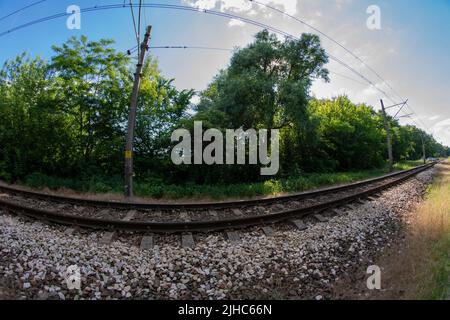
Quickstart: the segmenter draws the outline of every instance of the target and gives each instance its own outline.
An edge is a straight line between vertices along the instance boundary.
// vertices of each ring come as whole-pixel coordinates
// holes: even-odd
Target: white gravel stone
[[[64,227],[28,222],[14,216],[0,214],[0,282],[8,284],[7,288],[14,296],[32,299],[47,295],[49,299],[208,299],[257,298],[280,299],[289,297],[311,299],[326,299],[334,282],[369,262],[388,244],[403,223],[402,216],[420,199],[433,174],[432,169],[386,192],[378,200],[362,205],[355,205],[356,209],[334,216],[326,223],[308,223],[308,230],[300,231],[287,225],[276,225],[272,236],[267,238],[258,226],[241,232],[242,241],[231,246],[223,233],[215,233],[204,236],[196,235],[196,250],[186,250],[181,247],[178,237],[157,237],[153,250],[142,250],[137,246],[139,242],[119,235],[117,241],[106,246],[98,244],[103,234],[88,231],[67,235]],[[67,287],[66,274],[68,266],[78,266],[81,285],[80,290]]]

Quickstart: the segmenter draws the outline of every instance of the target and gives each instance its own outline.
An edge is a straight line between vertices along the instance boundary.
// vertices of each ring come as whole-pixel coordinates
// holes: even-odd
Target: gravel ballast
[[[241,231],[241,242],[233,244],[228,241],[223,233],[215,233],[208,235],[195,235],[196,247],[192,249],[183,249],[178,237],[157,237],[153,250],[141,250],[136,243],[136,236],[119,236],[113,243],[106,245],[98,244],[104,233],[83,231],[68,235],[65,227],[48,225],[2,213],[0,217],[0,298],[33,299],[273,299],[326,299],[331,297],[333,285],[341,279],[350,277],[357,270],[368,268],[373,260],[395,237],[404,224],[403,214],[409,211],[422,197],[427,185],[431,182],[435,169],[431,169],[386,192],[379,199],[363,204],[354,204],[355,210],[346,209],[323,224],[307,218],[308,230],[301,231],[283,224],[274,226],[274,234],[267,238],[259,227]],[[79,268],[81,279],[81,290],[69,290],[66,281],[68,277],[67,270],[71,265]]]

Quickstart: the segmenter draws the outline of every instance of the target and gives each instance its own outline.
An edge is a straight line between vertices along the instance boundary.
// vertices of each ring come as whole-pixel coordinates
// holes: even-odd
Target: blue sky
[[[259,0],[265,3],[269,3],[307,22],[331,36],[355,53],[374,69],[403,97],[409,99],[411,106],[417,114],[417,121],[439,140],[450,146],[450,0]],[[136,45],[129,7],[82,14],[81,30],[67,30],[66,17],[34,25],[0,37],[0,64],[24,51],[33,56],[51,57],[51,45],[64,43],[70,36],[85,34],[91,39],[108,38],[114,39],[117,50],[125,50]],[[179,45],[230,48],[237,46],[245,46],[259,29],[257,27],[202,13],[188,12],[160,9],[145,9],[142,22],[153,25],[152,45]],[[228,64],[231,53],[224,51],[186,50],[154,50],[153,54],[158,58],[162,72],[168,77],[175,78],[178,88],[203,89],[217,72]],[[251,5],[248,0],[146,0],[145,3],[179,4],[221,11],[257,20],[295,35],[312,31],[299,23],[256,5]],[[372,87],[361,84],[361,79],[350,71],[332,61],[328,67],[333,71],[331,83],[315,82],[311,92],[318,97],[330,97],[340,94],[347,94],[356,102],[365,102],[379,109],[379,99],[384,97]],[[0,33],[30,21],[57,13],[65,12],[68,6],[74,4],[84,8],[97,5],[120,4],[123,0],[48,0],[6,19],[0,20]],[[395,96],[385,84],[359,62],[332,42],[322,38],[323,46],[332,54],[358,70],[390,95]],[[366,26],[367,15],[366,10],[372,4],[381,8],[381,30],[369,30]],[[0,0],[0,18],[37,0],[20,0],[12,1]]]

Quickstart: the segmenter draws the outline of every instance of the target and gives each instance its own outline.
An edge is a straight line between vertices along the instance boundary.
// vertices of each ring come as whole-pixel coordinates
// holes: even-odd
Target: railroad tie
[[[234,215],[238,216],[242,216],[243,214],[241,210],[239,209],[233,208],[232,211]]]
[[[360,199],[359,200],[358,198],[357,203],[364,205],[367,203],[364,201],[365,200]]]
[[[123,220],[124,221],[128,221],[126,222],[133,220],[135,217],[137,213],[135,210],[131,210],[130,212],[129,210],[126,216]]]
[[[239,232],[235,231],[228,231],[227,233],[227,237],[229,241],[233,244],[238,244],[241,240],[241,238]]]
[[[154,243],[154,239],[152,235],[145,235],[147,236],[143,236],[140,245],[140,249],[143,250],[149,250],[153,249]]]
[[[377,201],[378,199],[372,196],[370,196],[367,198],[371,201]]]
[[[191,219],[188,212],[185,210],[184,210],[180,212],[180,219],[181,219],[185,222],[190,222],[191,220]]]
[[[109,213],[109,210],[105,209],[101,210],[96,216],[96,217],[101,218],[103,218],[108,217]],[[80,210],[82,209],[78,209],[77,211],[81,212]]]
[[[343,213],[341,210],[337,209],[332,209],[333,213],[335,213],[337,215],[342,215]]]
[[[65,204],[60,204],[56,206],[56,211],[64,211],[62,210],[66,209],[67,205]]]
[[[269,226],[266,226],[262,228],[263,231],[266,236],[268,237],[272,236],[274,232],[273,228]]]
[[[259,213],[264,214],[266,213],[266,210],[263,208],[265,207],[259,206],[257,207],[256,208],[256,209]]]
[[[329,220],[328,218],[320,214],[315,214],[314,217],[315,218],[320,222],[325,223],[323,222],[328,222]]]
[[[278,204],[274,206],[273,207],[274,211],[277,212],[281,212],[285,210],[285,207],[283,205],[279,204]]]
[[[216,210],[208,210],[209,215],[210,215],[213,220],[217,220],[219,219],[218,214]]]
[[[183,234],[181,240],[183,249],[184,248],[191,248],[191,249],[195,248],[195,242],[192,234],[188,233],[189,234]]]
[[[115,232],[106,232],[100,240],[99,244],[104,245],[110,244],[114,239],[116,234]]]
[[[351,210],[356,210],[357,208],[352,204],[348,204],[345,206]]]
[[[100,244],[107,245],[105,244],[110,244],[114,239],[116,236],[116,232],[112,231],[113,232],[106,232],[100,241]],[[122,221],[127,222],[133,220],[137,213],[135,210],[132,210],[127,213],[127,214],[122,220]]]
[[[299,220],[291,220],[291,224],[292,223],[296,226],[299,231],[302,231],[307,229],[307,227],[305,223],[303,221]]]
[[[162,216],[162,212],[159,210],[158,210],[154,212],[154,215],[159,218],[163,217]]]

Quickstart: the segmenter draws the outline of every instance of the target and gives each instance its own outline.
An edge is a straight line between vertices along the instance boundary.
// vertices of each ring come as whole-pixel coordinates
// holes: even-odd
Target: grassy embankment
[[[274,195],[292,192],[299,192],[330,185],[350,183],[359,180],[366,179],[382,175],[388,172],[387,168],[380,168],[371,170],[351,172],[323,173],[306,174],[285,179],[273,179],[265,182],[246,184],[218,185],[197,185],[193,184],[181,185],[166,185],[152,181],[147,182],[135,181],[135,192],[137,196],[144,197],[173,199],[190,198],[200,199],[205,198],[219,199],[252,197]],[[41,174],[33,174],[24,181],[24,184],[33,188],[47,188],[51,190],[67,189],[84,193],[99,193],[122,194],[122,182],[120,177],[112,178],[108,179],[93,177],[89,179],[64,179],[46,176]],[[395,170],[406,170],[423,163],[420,161],[407,161],[395,165]]]
[[[384,289],[378,298],[391,299],[430,299],[434,300],[445,299],[450,299],[450,165],[450,161],[439,166],[439,173],[434,182],[429,189],[425,200],[419,204],[413,213],[408,227],[405,239],[386,253],[378,264],[384,269],[383,276]]]

